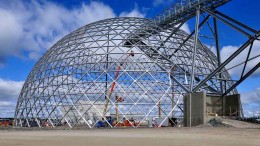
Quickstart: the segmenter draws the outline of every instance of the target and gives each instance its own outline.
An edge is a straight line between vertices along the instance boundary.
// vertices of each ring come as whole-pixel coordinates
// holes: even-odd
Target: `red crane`
[[[114,77],[114,79],[109,92],[106,98],[106,101],[103,113],[103,116],[104,118],[107,111],[108,104],[111,96],[114,90],[115,85],[116,81],[118,78],[119,73],[121,69],[121,65],[122,66],[124,61],[130,56],[134,56],[134,51],[131,50],[131,51],[125,59],[123,60],[122,61],[119,65],[117,69],[117,71]]]

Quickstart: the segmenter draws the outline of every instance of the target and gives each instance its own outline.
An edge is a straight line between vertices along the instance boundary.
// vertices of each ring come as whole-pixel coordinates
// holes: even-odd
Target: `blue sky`
[[[65,35],[83,25],[99,20],[112,17],[125,16],[130,16],[151,18],[158,14],[171,5],[175,0],[96,0],[62,0],[34,1],[26,0],[22,1],[14,0],[10,1],[4,0],[0,0],[0,116],[6,115],[7,111],[11,114],[24,81],[38,59],[47,51],[49,47]],[[239,0],[234,0],[219,8],[218,10],[256,29],[260,29],[259,8],[260,4],[260,0],[249,1]],[[240,85],[238,88],[242,95],[245,111],[248,116],[254,112],[260,112],[260,74],[258,69],[256,74]],[[220,44],[222,51],[222,57],[225,58],[233,51],[239,47],[245,40],[245,39],[233,31],[231,31],[226,27],[220,24],[220,31],[219,36],[222,38]],[[185,31],[192,31],[194,27],[194,22],[187,22]],[[237,76],[235,69],[231,74],[234,78]],[[255,53],[260,53],[256,48]],[[255,45],[260,47],[260,43]],[[4,113],[3,109],[8,109]]]

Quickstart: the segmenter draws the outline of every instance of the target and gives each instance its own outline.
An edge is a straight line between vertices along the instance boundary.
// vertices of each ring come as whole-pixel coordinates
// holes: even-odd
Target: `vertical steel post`
[[[108,29],[108,36],[107,45],[106,58],[106,79],[105,83],[106,81],[105,86],[105,100],[107,97],[106,98],[107,93],[108,81],[108,60],[109,46],[109,32],[110,34],[109,30],[109,26]]]
[[[189,99],[190,97],[189,101],[190,99],[189,106],[189,113],[190,113],[189,117],[190,121],[189,119],[189,125],[191,128],[191,101],[192,103],[191,94],[193,89],[194,79],[195,64],[196,58],[196,52],[198,40],[198,35],[199,21],[200,11],[200,7],[198,7],[196,14],[196,19],[195,30],[195,34],[194,47],[192,53],[193,51],[192,58],[192,71],[191,75],[190,90]]]
[[[175,106],[174,99],[174,80],[171,78],[170,78],[172,83],[171,87],[172,85],[172,110]],[[172,119],[174,116],[174,109],[172,112]]]
[[[219,46],[218,31],[216,18],[214,16],[213,20],[214,24],[215,38],[216,48],[217,54],[218,66],[222,65],[221,64],[220,48]],[[220,89],[222,95],[223,93],[223,85],[222,80],[220,80]],[[222,76],[220,72],[219,77],[221,79],[222,79]]]
[[[196,52],[198,41],[198,31],[199,25],[198,25],[199,23],[200,9],[199,7],[196,13],[196,19],[195,30],[195,34],[194,47],[192,53],[193,51],[192,58],[192,68],[191,79],[190,88],[190,92],[192,92],[194,81],[194,76],[195,66],[196,56]]]

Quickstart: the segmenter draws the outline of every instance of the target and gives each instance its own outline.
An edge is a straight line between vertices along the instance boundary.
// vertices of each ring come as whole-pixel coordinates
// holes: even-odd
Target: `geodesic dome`
[[[149,19],[137,18],[113,18],[92,23],[82,27],[64,37],[51,47],[37,63],[29,75],[23,87],[18,100],[15,115],[16,125],[25,126],[52,126],[67,125],[71,127],[82,125],[88,127],[104,127],[102,126],[115,127],[122,126],[123,122],[128,123],[128,126],[134,127],[149,126],[149,123],[154,122],[158,125],[162,125],[170,117],[170,124],[177,124],[176,119],[181,119],[183,112],[183,95],[190,84],[191,57],[192,55],[193,37],[179,49],[179,46],[187,36],[185,32],[180,30],[166,41],[164,41],[169,35],[172,30],[168,29],[162,29],[157,26]],[[195,84],[199,82],[201,76],[208,74],[217,67],[217,60],[215,56],[208,48],[201,44],[199,44],[196,57]],[[212,87],[199,89],[204,91],[211,92],[217,91],[221,87],[217,84]],[[227,72],[223,71],[222,78],[230,78]]]

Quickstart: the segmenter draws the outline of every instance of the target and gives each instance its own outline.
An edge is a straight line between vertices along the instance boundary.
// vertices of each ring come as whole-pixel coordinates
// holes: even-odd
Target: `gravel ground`
[[[171,128],[129,129],[106,129],[84,130],[56,130],[30,131],[0,130],[0,146],[103,146],[101,145],[110,146],[168,146],[172,145],[183,146],[226,146],[260,146],[260,129],[230,128],[220,127],[222,128],[208,127],[193,127],[191,128]]]
[[[198,127],[226,127],[243,128],[247,128],[251,129],[253,128],[258,129],[256,128],[260,129],[260,124],[252,123],[236,120],[229,119],[225,118],[214,118],[210,119],[208,123],[197,126]]]

